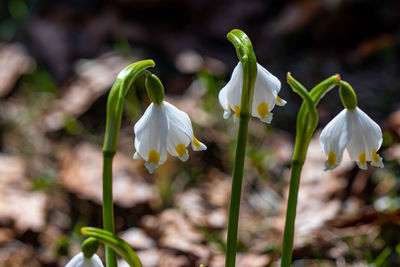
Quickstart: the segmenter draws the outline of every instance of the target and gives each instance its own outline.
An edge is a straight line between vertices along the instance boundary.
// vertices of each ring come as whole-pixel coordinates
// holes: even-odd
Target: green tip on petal
[[[165,93],[164,92],[164,88],[161,82],[157,76],[153,74],[146,76],[146,78],[145,85],[149,96],[152,102],[157,105],[161,105],[163,101]]]
[[[342,103],[345,108],[350,111],[354,111],[356,109],[357,105],[357,97],[353,89],[350,84],[344,81],[340,81],[339,83],[340,87],[339,90]]]
[[[89,237],[82,243],[81,248],[85,258],[89,259],[97,252],[99,245],[98,241],[94,238],[93,237]]]

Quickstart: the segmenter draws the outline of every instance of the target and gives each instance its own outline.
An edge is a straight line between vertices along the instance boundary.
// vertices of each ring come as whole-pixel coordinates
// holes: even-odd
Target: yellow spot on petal
[[[228,104],[228,109],[232,109],[230,104]]]
[[[240,107],[236,105],[234,107],[235,115],[238,119],[239,118],[240,112]]]
[[[176,146],[176,151],[180,157],[183,157],[184,154],[186,154],[186,148],[184,144],[180,144]]]
[[[361,154],[360,154],[358,158],[359,161],[361,165],[364,165],[366,162],[366,153],[365,152]]]
[[[380,158],[379,159],[379,155],[377,153],[376,149],[373,149],[372,154],[372,158],[375,163],[378,163]]]
[[[277,97],[277,101],[281,104],[282,104],[282,100],[278,95]]]
[[[199,147],[201,145],[197,138],[193,135],[193,144],[195,147]]]
[[[337,162],[337,158],[335,153],[332,151],[330,151],[328,155],[328,157],[327,161],[330,166],[332,166]]]
[[[160,160],[160,156],[158,152],[154,150],[151,150],[148,154],[148,164],[155,163],[153,164],[158,164]]]
[[[261,118],[264,119],[267,114],[270,115],[269,108],[268,104],[264,102],[263,102],[259,104],[257,108],[257,111]]]

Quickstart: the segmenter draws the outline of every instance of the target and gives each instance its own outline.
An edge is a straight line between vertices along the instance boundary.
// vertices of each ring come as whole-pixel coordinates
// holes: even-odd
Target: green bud
[[[353,89],[350,84],[344,81],[340,81],[339,84],[340,86],[339,90],[342,103],[344,107],[350,111],[352,111],[356,109],[357,105],[357,97]]]
[[[93,237],[89,237],[82,243],[81,248],[85,258],[89,259],[97,252],[99,245],[98,241],[94,238]]]
[[[161,82],[157,76],[153,74],[147,76],[145,83],[146,88],[149,96],[152,102],[157,105],[161,105],[163,101],[164,97],[164,88]]]

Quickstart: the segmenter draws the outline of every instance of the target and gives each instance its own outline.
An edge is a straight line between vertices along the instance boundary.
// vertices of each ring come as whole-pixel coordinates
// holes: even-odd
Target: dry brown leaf
[[[28,245],[26,245],[19,241],[15,240],[7,244],[0,250],[0,266],[14,267],[29,266],[34,267],[38,267],[42,265],[39,262],[36,257],[36,253],[34,248]]]
[[[346,186],[346,181],[342,174],[354,167],[354,163],[350,159],[346,151],[344,154],[342,162],[335,170],[329,171],[323,171],[323,165],[326,158],[322,153],[319,141],[319,133],[317,133],[312,140],[309,147],[305,164],[302,172],[298,198],[295,229],[294,247],[300,247],[310,242],[317,236],[320,229],[329,221],[336,217],[341,208],[341,199],[332,198],[333,195],[342,190]],[[280,231],[283,231],[287,203],[285,201],[282,205],[281,211],[274,223]],[[289,179],[290,171],[286,172],[286,178]],[[287,201],[288,187],[285,194]]]
[[[357,48],[357,49],[353,55],[353,58],[358,61],[360,61],[385,49],[387,49],[396,45],[396,37],[388,34],[383,34],[361,42]]]
[[[147,232],[152,233],[157,233],[159,246],[165,248],[177,250],[193,256],[200,260],[205,261],[210,257],[210,252],[208,247],[202,244],[204,242],[204,238],[189,220],[181,213],[176,210],[171,209],[163,211],[158,217],[151,216],[147,216],[143,218],[142,223]]]
[[[271,259],[266,255],[259,255],[248,253],[247,254],[237,253],[236,265],[242,267],[262,267],[266,266],[270,263]],[[213,257],[207,266],[212,267],[224,267],[225,265],[225,255],[219,254],[214,256]]]
[[[123,239],[130,244],[133,249],[136,250],[148,250],[154,248],[156,245],[155,241],[152,238],[148,237],[146,233],[142,230],[138,228],[131,228],[119,234],[121,237]]]
[[[396,110],[398,111],[393,112],[389,117],[386,122],[387,126],[388,129],[396,133],[398,138],[399,136],[400,138],[400,110]]]
[[[65,92],[61,98],[51,103],[50,111],[39,121],[40,128],[46,131],[54,131],[60,129],[64,124],[65,119],[69,117],[76,117],[84,113],[93,103],[97,99],[108,91],[113,83],[118,73],[131,62],[115,54],[106,54],[96,59],[91,59],[79,60],[75,67],[75,71],[77,78],[61,91]]]
[[[36,231],[40,231],[45,225],[46,202],[47,198],[43,192],[30,192],[30,184],[26,177],[26,164],[20,157],[12,156],[0,155],[0,220],[7,220],[11,219],[15,223],[15,227],[19,232],[23,232],[29,229]]]
[[[162,255],[159,263],[159,267],[172,267],[170,266],[179,267],[187,267],[192,266],[190,263],[189,259],[186,256],[182,255],[175,255],[167,254],[167,253]]]
[[[203,182],[199,183],[197,187],[186,191],[176,196],[174,200],[175,206],[184,213],[193,224],[197,226],[218,229],[222,229],[226,227],[227,223],[229,202],[230,202],[230,194],[231,186],[230,177],[215,169],[213,169],[205,175]]]
[[[321,7],[323,7],[323,1],[300,1],[302,2],[297,2],[287,5],[284,10],[280,14],[277,20],[272,24],[271,29],[273,33],[278,35],[290,33],[295,31],[302,27],[306,24],[310,22],[314,17],[317,14],[321,11]]]
[[[77,194],[84,199],[89,199],[100,204],[102,203],[102,151],[100,147],[87,143],[80,143],[75,148],[70,151],[63,151],[60,156],[61,167],[59,176],[62,184],[69,190]],[[155,198],[155,192],[153,186],[146,182],[145,178],[141,176],[136,169],[144,163],[139,161],[135,161],[129,157],[117,152],[113,162],[113,194],[115,203],[124,207],[132,207],[140,203],[147,203]]]
[[[28,55],[22,45],[18,44],[0,44],[0,97],[6,95],[14,86],[18,78],[23,74],[31,72],[35,67],[35,62],[33,58]]]
[[[12,240],[13,239],[15,234],[14,233],[11,229],[7,228],[0,228],[0,244],[3,244],[8,242]]]
[[[391,146],[384,152],[384,155],[385,159],[390,160],[396,160],[400,165],[400,144],[395,144]]]

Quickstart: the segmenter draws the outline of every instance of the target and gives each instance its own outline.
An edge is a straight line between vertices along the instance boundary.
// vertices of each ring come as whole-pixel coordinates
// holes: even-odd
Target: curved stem
[[[114,234],[106,230],[101,229],[92,227],[84,227],[80,230],[82,234],[90,237],[97,241],[107,245],[122,256],[131,267],[143,267],[140,260],[129,244]]]
[[[228,226],[227,246],[225,266],[228,267],[234,267],[236,258],[238,225],[242,184],[243,178],[248,126],[253,99],[255,81],[257,76],[257,66],[256,59],[251,42],[245,33],[240,30],[235,29],[227,34],[228,39],[235,46],[238,57],[242,64],[243,70],[243,81],[241,97],[241,102],[239,120],[239,125],[237,138],[233,174]]]
[[[107,103],[107,115],[105,137],[103,147],[103,225],[104,229],[114,234],[114,216],[113,205],[112,182],[112,164],[113,158],[117,150],[118,137],[121,124],[123,107],[126,94],[136,79],[142,75],[149,73],[146,69],[155,65],[152,60],[143,60],[132,64],[125,68],[117,77],[109,93]],[[107,267],[116,267],[117,265],[115,253],[110,247],[106,246],[106,261]]]

